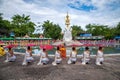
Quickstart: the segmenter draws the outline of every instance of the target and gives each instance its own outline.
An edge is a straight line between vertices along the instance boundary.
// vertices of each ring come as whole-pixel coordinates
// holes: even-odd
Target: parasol
[[[63,42],[65,41],[58,41],[52,44],[54,46],[59,46],[65,43]]]
[[[11,48],[16,47],[18,46],[14,44],[10,44],[10,45],[5,46],[5,48]]]
[[[32,43],[26,45],[29,46],[31,47],[36,45]]]
[[[51,45],[45,44],[47,45],[40,45],[40,48],[43,49],[49,50],[53,49],[53,46]]]

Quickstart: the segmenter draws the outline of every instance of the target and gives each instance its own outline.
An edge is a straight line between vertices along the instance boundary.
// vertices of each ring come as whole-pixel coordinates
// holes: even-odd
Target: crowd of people
[[[18,46],[25,47],[30,43],[32,43],[37,46],[41,45],[42,44],[51,44],[55,42],[56,42],[56,40],[39,40],[35,39],[37,40],[13,40],[5,41],[3,42],[7,45],[13,44]],[[91,46],[99,46],[99,45],[108,47],[113,46],[116,44],[120,43],[118,40],[78,40],[80,43],[85,44],[82,46],[87,46],[85,45]],[[62,40],[57,40],[57,41],[61,41]]]
[[[62,63],[62,59],[63,60],[67,58],[66,55],[66,48],[64,44],[61,46],[57,46],[57,48],[55,52],[54,58],[54,62],[53,60],[52,65],[57,65]],[[26,50],[26,52],[24,56],[24,59],[22,65],[27,65],[32,62],[34,61],[34,59],[32,55],[32,47],[28,46]],[[45,65],[49,63],[49,59],[48,54],[45,48],[43,48],[41,53],[40,54],[40,59],[38,63],[36,64],[39,65]],[[81,63],[83,65],[89,64],[90,60],[90,52],[89,47],[85,47],[85,49],[82,56]],[[96,54],[96,59],[95,63],[96,65],[100,65],[103,64],[104,59],[103,52],[103,48],[101,47],[100,46]],[[69,58],[67,62],[69,64],[75,64],[77,61],[77,53],[78,53],[75,47],[72,47],[71,54],[70,52]],[[16,59],[16,57],[11,47],[9,47],[7,52],[6,53],[6,58],[5,62],[14,62]],[[2,54],[5,54],[5,52],[2,46],[0,46],[0,47],[4,53]]]
[[[80,44],[81,43],[86,45],[87,44],[91,46],[104,46],[109,47],[113,46],[117,43],[119,43],[119,41],[115,40],[80,40]]]

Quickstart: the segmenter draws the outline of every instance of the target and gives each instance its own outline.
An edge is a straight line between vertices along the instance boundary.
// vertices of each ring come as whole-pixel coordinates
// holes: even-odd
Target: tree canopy
[[[77,36],[79,34],[85,31],[81,28],[81,26],[74,25],[70,27],[72,28],[72,34],[73,38]]]
[[[92,33],[93,36],[105,36],[106,39],[110,39],[114,37],[115,35],[115,28],[111,28],[106,25],[102,25],[94,24],[90,24],[86,25],[86,30],[87,28],[86,32],[88,33]]]
[[[120,36],[120,21],[117,26],[115,28],[115,35],[119,36],[118,35]]]
[[[61,35],[61,30],[62,30],[60,26],[57,24],[53,24],[53,22],[50,22],[48,19],[46,22],[45,20],[42,26],[43,32],[43,33],[46,38],[59,39]]]
[[[33,33],[35,28],[34,29],[35,24],[34,23],[30,21],[30,16],[26,16],[23,14],[22,16],[17,14],[16,16],[15,14],[12,18],[12,22],[11,23],[12,27],[12,31],[17,35],[15,36],[24,36],[25,34],[29,34],[29,35]]]
[[[2,13],[0,13],[0,34],[1,38],[3,36],[8,36],[10,32],[11,26],[9,21],[8,20],[4,20],[2,16]]]
[[[88,33],[91,33],[95,36],[104,35],[106,30],[107,30],[107,26],[102,25],[98,25],[94,24],[93,25],[89,24],[85,26],[87,27],[86,28]]]

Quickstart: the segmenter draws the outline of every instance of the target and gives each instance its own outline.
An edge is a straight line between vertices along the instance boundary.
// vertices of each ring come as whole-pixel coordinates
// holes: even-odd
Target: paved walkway
[[[6,63],[4,62],[5,58],[6,57],[0,57],[0,80],[120,80],[120,56],[107,56],[105,57],[105,61],[103,65],[102,66],[98,66],[94,64],[95,62],[95,57],[92,57],[91,59],[91,63],[87,65],[81,65],[80,60],[80,56],[77,63],[75,64],[71,64],[69,65],[66,63],[67,59],[63,60],[62,64],[58,65],[59,66],[54,66],[51,64],[54,58],[50,57],[50,63],[47,65],[42,65],[37,66],[37,62],[39,61],[39,57],[38,56],[34,56],[35,60],[34,62],[26,66],[23,66],[21,65],[23,60],[23,55],[16,54],[17,58],[16,62],[10,62]]]

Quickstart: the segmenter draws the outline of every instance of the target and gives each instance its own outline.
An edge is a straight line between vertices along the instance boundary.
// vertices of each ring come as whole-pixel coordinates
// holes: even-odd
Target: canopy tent
[[[0,38],[0,40],[14,40],[14,38],[10,37],[8,38]]]
[[[25,38],[18,37],[14,39],[18,40],[52,40],[52,38],[26,38]]]

